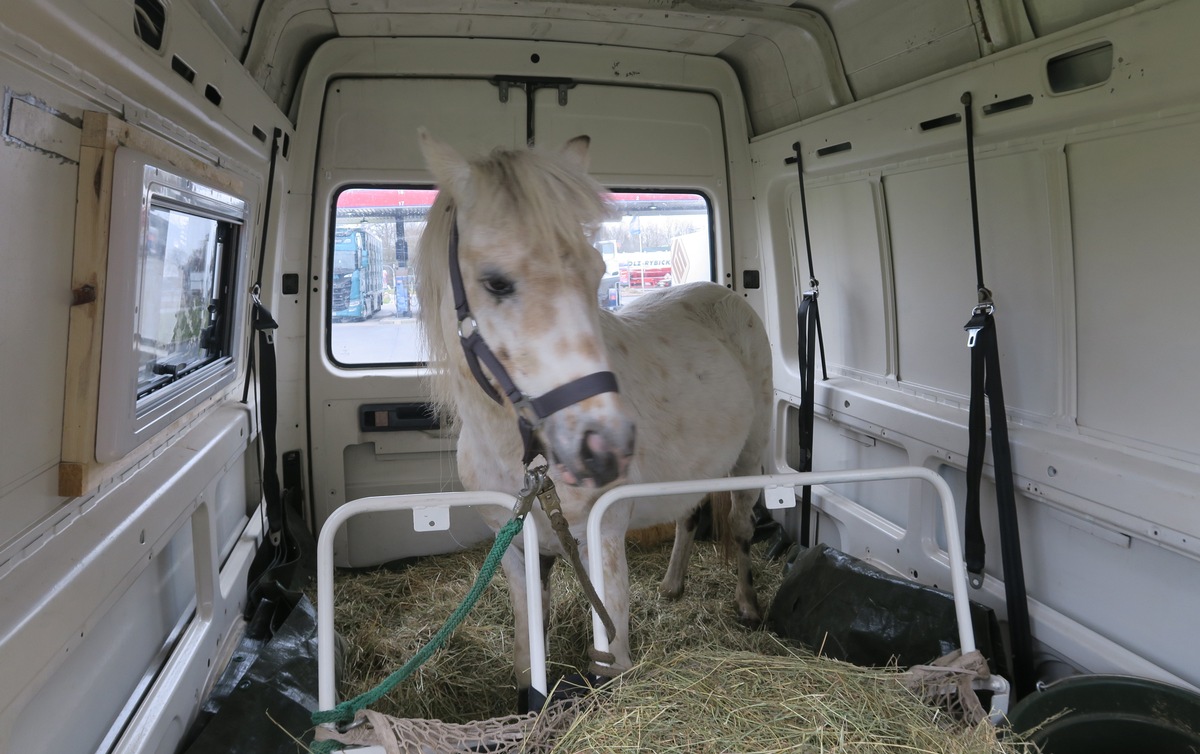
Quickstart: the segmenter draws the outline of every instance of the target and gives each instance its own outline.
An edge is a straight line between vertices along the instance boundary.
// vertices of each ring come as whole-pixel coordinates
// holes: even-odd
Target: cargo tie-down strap
[[[256,404],[259,420],[259,440],[261,444],[261,478],[266,524],[265,540],[256,553],[247,575],[247,597],[243,616],[250,622],[246,632],[255,639],[269,636],[281,625],[302,595],[304,587],[310,582],[315,555],[315,542],[299,509],[300,489],[295,485],[287,487],[280,484],[276,435],[277,413],[277,363],[275,349],[275,334],[279,326],[261,299],[266,252],[266,231],[260,242],[256,279],[251,290],[251,327],[255,334],[249,345],[242,402],[247,404],[252,381],[258,390]],[[276,127],[272,144],[265,207],[270,208],[282,131]],[[269,216],[262,221],[265,229]]]
[[[822,369],[822,378],[827,380],[825,353],[818,305],[819,283],[815,276],[812,249],[812,240],[809,230],[803,168],[800,143],[796,141],[793,146],[794,155],[784,161],[788,164],[795,163],[798,173],[802,223],[804,233],[809,273],[809,289],[804,292],[797,312],[798,334],[798,365],[801,376],[801,401],[798,434],[800,455],[798,472],[812,472],[813,460],[815,405],[815,373],[816,351],[819,344]],[[804,547],[810,546],[812,509],[811,485],[804,485],[802,489],[801,506],[801,524],[799,544]]]
[[[965,327],[971,352],[971,381],[964,546],[964,555],[970,584],[977,589],[983,584],[986,547],[980,517],[980,486],[987,440],[987,419],[990,412],[992,449],[1008,623],[1011,643],[1014,693],[1017,699],[1035,689],[1031,632],[1020,542],[1005,405],[1003,395],[992,295],[984,283],[976,185],[971,93],[967,92],[960,98],[964,108],[968,169],[977,281],[978,303]],[[990,410],[985,413],[985,396]]]

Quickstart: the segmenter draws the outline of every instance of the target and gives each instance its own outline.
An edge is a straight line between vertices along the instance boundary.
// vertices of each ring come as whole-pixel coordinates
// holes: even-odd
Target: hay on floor
[[[585,699],[569,729],[556,737],[551,751],[557,754],[581,752],[650,751],[658,753],[719,754],[731,752],[834,752],[861,754],[892,752],[927,752],[931,754],[1000,754],[1033,750],[1015,741],[1003,742],[989,723],[967,728],[919,700],[898,681],[898,670],[862,668],[797,650],[780,656],[703,646],[647,661]]]
[[[552,751],[761,752],[814,751],[867,752],[897,751],[966,754],[1018,751],[1015,744],[1000,743],[990,725],[964,729],[902,688],[895,670],[860,668],[787,647],[766,630],[750,631],[736,623],[732,600],[736,577],[733,564],[723,562],[711,543],[696,543],[683,599],[663,600],[656,591],[670,554],[670,542],[654,545],[630,544],[632,652],[638,667],[579,703],[576,719]],[[370,689],[412,656],[442,625],[474,581],[488,549],[484,547],[364,572],[339,572],[336,581],[336,627],[349,645],[339,695],[348,699]],[[499,575],[464,623],[433,658],[373,708],[386,715],[461,723],[511,715],[515,708],[512,617],[505,582]],[[550,679],[584,670],[591,638],[590,612],[569,568],[560,562],[552,575],[552,615],[549,637]],[[755,546],[755,583],[764,612],[782,579],[782,567],[763,558],[764,545]]]
[[[335,580],[336,629],[346,641],[347,653],[338,695],[346,700],[370,689],[407,660],[436,633],[473,584],[491,543],[467,550],[364,571],[339,571]],[[439,652],[374,708],[387,715],[463,722],[512,714],[517,695],[512,667],[513,643],[512,613],[505,579],[500,572],[467,618]],[[671,653],[684,647],[709,646],[778,653],[778,642],[764,631],[748,631],[736,622],[732,601],[736,578],[734,564],[722,562],[712,543],[696,542],[683,598],[674,602],[660,598],[657,589],[669,557],[670,542],[649,546],[629,545],[632,651],[635,660]],[[551,618],[549,630],[549,680],[586,670],[592,637],[590,610],[569,566],[560,561],[551,573]],[[758,556],[755,569],[756,585],[764,611],[783,576],[780,566]],[[765,545],[754,546],[759,554]]]

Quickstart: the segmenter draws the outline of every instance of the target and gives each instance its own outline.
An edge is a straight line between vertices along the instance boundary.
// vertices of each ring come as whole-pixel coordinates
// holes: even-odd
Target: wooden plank
[[[95,453],[104,316],[114,158],[119,147],[129,147],[166,163],[174,170],[232,194],[245,195],[241,178],[218,166],[203,161],[159,137],[106,113],[84,112],[81,138],[72,277],[73,305],[70,312],[59,483],[59,496],[81,496],[128,469],[154,441],[186,424],[215,403],[208,400],[118,461],[106,464],[96,462]]]

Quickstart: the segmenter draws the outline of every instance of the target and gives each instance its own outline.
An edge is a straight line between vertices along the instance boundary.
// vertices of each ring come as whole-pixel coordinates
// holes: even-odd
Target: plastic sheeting
[[[301,751],[297,739],[306,745],[312,742],[311,711],[317,709],[317,644],[315,607],[303,596],[270,640],[244,639],[204,706],[190,736],[190,745],[183,748],[184,754],[268,754]]]

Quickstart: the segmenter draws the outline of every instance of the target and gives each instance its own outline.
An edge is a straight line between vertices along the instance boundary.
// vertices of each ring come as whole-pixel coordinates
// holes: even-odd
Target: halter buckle
[[[459,337],[465,340],[477,334],[478,330],[478,326],[477,322],[473,316],[468,316],[458,321],[458,333]],[[464,326],[469,322],[467,328],[470,332],[464,332]]]
[[[519,398],[512,400],[511,394],[509,397],[511,403],[518,417],[523,419],[535,430],[541,427],[543,419],[535,410],[531,398],[523,393],[521,393]]]

